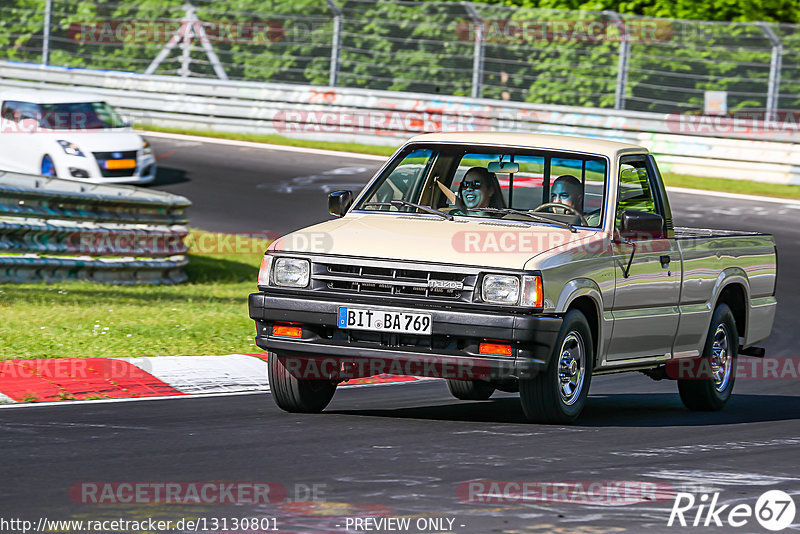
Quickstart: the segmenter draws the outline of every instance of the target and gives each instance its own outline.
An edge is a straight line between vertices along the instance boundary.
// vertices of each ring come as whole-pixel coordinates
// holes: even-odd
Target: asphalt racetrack
[[[737,380],[733,397],[722,413],[691,413],[682,406],[675,383],[629,373],[594,378],[585,414],[574,427],[527,425],[515,396],[499,393],[486,402],[455,401],[441,381],[429,380],[399,385],[341,388],[323,415],[295,415],[281,412],[266,394],[111,403],[93,402],[6,408],[0,410],[0,508],[2,517],[92,520],[124,518],[198,519],[247,518],[276,518],[278,532],[456,532],[463,533],[630,532],[766,532],[752,516],[742,528],[704,526],[705,514],[692,526],[703,493],[718,506],[743,504],[754,507],[760,494],[773,489],[800,495],[800,378]],[[190,216],[193,227],[224,232],[286,232],[327,218],[326,192],[340,188],[358,189],[381,163],[377,160],[229,146],[151,136],[161,168],[156,188],[185,195],[193,201]],[[773,232],[780,251],[778,315],[771,339],[764,343],[769,357],[798,357],[800,286],[795,278],[800,269],[800,206],[787,203],[757,202],[676,193],[670,195],[676,225]],[[286,496],[268,504],[153,505],[124,503],[100,505],[83,502],[74,485],[89,482],[271,482],[286,490]],[[508,482],[568,483],[575,492],[573,501],[521,499],[512,491],[502,499],[486,481],[497,481],[495,488],[513,488]],[[595,481],[610,489],[621,480],[660,490],[633,494],[631,502],[575,490]],[[687,526],[666,526],[677,490],[695,494],[698,503],[686,513]],[[411,518],[411,530],[353,528],[357,517]],[[229,530],[238,533],[268,530]],[[792,530],[798,531],[799,512]]]

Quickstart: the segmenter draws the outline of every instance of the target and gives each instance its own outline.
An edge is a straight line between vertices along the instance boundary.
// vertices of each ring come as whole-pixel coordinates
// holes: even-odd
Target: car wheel
[[[485,400],[489,399],[496,389],[490,384],[484,381],[478,380],[462,380],[446,379],[447,386],[451,394],[456,398],[462,400]]]
[[[532,378],[519,380],[520,399],[523,411],[528,421],[554,424],[573,423],[583,410],[590,386],[594,359],[591,330],[585,317],[579,310],[571,310],[566,314],[556,341],[550,363],[545,371]]]
[[[42,160],[41,165],[41,175],[51,177],[56,177],[56,172],[54,163],[52,159],[49,155],[45,155]]]
[[[336,384],[330,380],[308,379],[296,378],[289,369],[301,367],[293,365],[299,360],[279,356],[273,353],[268,354],[268,378],[273,399],[280,408],[288,412],[299,413],[319,413],[329,404],[336,390]]]
[[[696,411],[717,411],[722,409],[730,397],[734,386],[738,353],[738,333],[733,313],[727,304],[719,304],[714,311],[698,369],[699,378],[678,379],[678,387],[681,400],[688,409]]]

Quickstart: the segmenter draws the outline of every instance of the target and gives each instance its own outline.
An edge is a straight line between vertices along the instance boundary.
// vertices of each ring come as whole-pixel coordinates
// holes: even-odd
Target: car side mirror
[[[627,239],[660,239],[665,237],[663,218],[658,214],[636,210],[627,210],[623,212],[621,219],[620,232],[621,236]]]
[[[331,192],[328,198],[328,202],[329,214],[341,217],[344,215],[353,203],[353,193],[349,190],[341,190],[337,191]]]

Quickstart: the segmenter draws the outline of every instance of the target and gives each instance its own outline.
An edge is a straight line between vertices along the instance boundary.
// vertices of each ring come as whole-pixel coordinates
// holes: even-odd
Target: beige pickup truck
[[[519,393],[523,412],[532,421],[569,424],[584,408],[593,375],[639,370],[655,379],[676,378],[681,399],[692,410],[720,410],[729,398],[735,381],[737,355],[763,356],[764,351],[754,345],[770,334],[776,308],[777,252],[771,235],[673,227],[669,202],[654,158],[643,147],[595,139],[514,133],[457,133],[418,135],[400,148],[359,194],[340,190],[329,195],[330,213],[338,218],[285,236],[271,245],[264,257],[258,279],[259,292],[250,295],[249,310],[257,329],[256,344],[269,352],[269,377],[273,399],[284,411],[317,412],[327,407],[339,382],[380,373],[444,377],[451,393],[461,400],[485,400],[497,390]]]

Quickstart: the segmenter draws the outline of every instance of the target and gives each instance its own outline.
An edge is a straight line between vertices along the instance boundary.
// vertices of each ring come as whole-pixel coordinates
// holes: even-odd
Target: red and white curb
[[[269,391],[266,356],[262,354],[235,354],[215,356],[178,356],[127,358],[78,358],[0,361],[0,403],[16,403],[106,399],[142,398],[195,395],[222,394]],[[351,380],[344,384],[348,386],[419,381],[424,379],[408,376],[380,375],[373,377]]]

